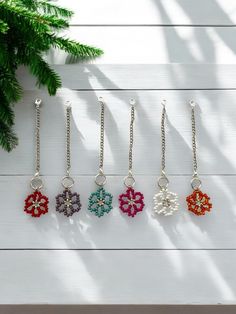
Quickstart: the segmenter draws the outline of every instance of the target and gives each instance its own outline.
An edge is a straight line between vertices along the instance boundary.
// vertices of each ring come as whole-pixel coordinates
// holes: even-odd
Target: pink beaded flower
[[[128,214],[128,216],[130,216],[134,217],[137,213],[142,211],[145,205],[143,200],[144,198],[143,194],[140,192],[135,192],[133,188],[131,187],[129,187],[126,191],[126,192],[120,195],[119,198],[119,203],[120,203],[119,207],[123,212]]]

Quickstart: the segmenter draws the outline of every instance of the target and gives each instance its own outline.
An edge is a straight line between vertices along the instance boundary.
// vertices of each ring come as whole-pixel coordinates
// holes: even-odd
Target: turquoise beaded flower
[[[96,192],[91,193],[90,197],[89,198],[89,203],[88,210],[89,210],[95,214],[96,216],[100,217],[104,215],[104,213],[109,213],[112,208],[112,200],[113,196],[110,193],[106,192],[104,188],[103,187],[99,187]]]

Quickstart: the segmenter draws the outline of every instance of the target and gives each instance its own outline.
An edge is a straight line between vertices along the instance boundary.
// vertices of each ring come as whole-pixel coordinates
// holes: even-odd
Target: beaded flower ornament
[[[173,215],[174,212],[178,210],[179,205],[178,202],[178,198],[177,194],[169,191],[168,188],[169,181],[165,173],[165,154],[166,148],[165,131],[166,109],[166,105],[165,107],[166,102],[164,99],[162,102],[163,109],[162,107],[161,126],[161,175],[158,180],[159,191],[158,193],[154,195],[154,213],[157,214],[167,216]]]
[[[70,176],[71,162],[71,152],[70,154],[71,149],[70,145],[71,131],[71,112],[72,110],[70,105],[68,101],[67,103],[66,112],[66,166],[67,164],[66,174],[62,179],[62,185],[64,189],[62,193],[57,195],[56,198],[56,211],[63,214],[68,217],[72,216],[75,213],[80,211],[81,207],[80,199],[80,195],[78,193],[74,192],[72,194],[71,189],[74,184],[74,179]]]
[[[99,171],[95,178],[95,182],[98,187],[98,189],[94,192],[92,192],[89,198],[88,210],[92,213],[98,217],[101,217],[110,212],[113,207],[112,206],[112,200],[113,196],[104,189],[104,185],[106,184],[106,177],[103,170],[104,156],[104,141],[105,109],[105,105],[102,97],[99,97],[99,102],[101,106],[100,119],[100,143],[99,166]]]
[[[36,99],[35,102],[35,114],[36,118],[35,125],[35,134],[36,150],[35,154],[36,156],[35,165],[36,163],[35,170],[35,174],[31,180],[30,183],[31,187],[34,191],[32,194],[28,195],[26,199],[25,200],[25,204],[24,209],[25,213],[30,215],[33,217],[39,217],[42,215],[46,214],[48,211],[48,205],[49,201],[47,196],[43,195],[40,190],[43,188],[43,182],[40,176],[40,107],[42,103],[42,99]]]
[[[134,190],[135,180],[133,176],[132,168],[133,152],[133,145],[134,131],[135,109],[135,100],[131,98],[130,102],[131,108],[130,134],[129,153],[129,169],[128,174],[129,175],[124,178],[124,183],[127,188],[125,192],[119,195],[119,207],[123,213],[124,213],[131,217],[134,217],[137,213],[142,211],[144,207],[144,197],[142,193],[141,192],[137,192]]]
[[[189,211],[190,211],[196,215],[200,216],[205,215],[206,212],[210,212],[212,207],[212,205],[210,201],[210,197],[205,193],[204,193],[200,190],[202,182],[201,181],[198,175],[197,153],[196,136],[195,108],[196,104],[194,101],[190,101],[191,111],[192,133],[192,139],[193,161],[193,174],[191,182],[191,186],[193,190],[192,194],[186,197],[187,206]]]

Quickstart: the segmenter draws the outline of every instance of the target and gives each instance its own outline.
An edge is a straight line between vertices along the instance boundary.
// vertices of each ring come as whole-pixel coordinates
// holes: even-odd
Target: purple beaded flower
[[[61,212],[59,213],[64,213],[64,215],[68,217],[73,215],[74,213],[79,211],[81,208],[80,198],[79,194],[75,193],[72,193],[69,189],[65,189],[62,194],[58,194],[56,197],[56,211]]]

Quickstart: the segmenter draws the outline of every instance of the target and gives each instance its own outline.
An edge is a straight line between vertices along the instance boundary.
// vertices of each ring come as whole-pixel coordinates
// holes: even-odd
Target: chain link
[[[35,102],[35,142],[36,146],[35,153],[35,175],[39,175],[40,169],[40,106],[42,102],[42,100],[40,99],[36,99]]]
[[[129,172],[132,173],[133,156],[133,150],[134,134],[134,129],[133,125],[134,127],[135,113],[135,109],[134,105],[131,105],[131,111],[130,128],[130,135],[129,152]],[[131,102],[132,104],[132,101]]]
[[[103,170],[104,152],[104,121],[105,107],[104,102],[102,98],[103,97],[99,97],[99,101],[101,106],[100,119],[100,146],[99,163],[99,168],[102,172]]]
[[[162,102],[163,110],[162,108],[161,125],[161,151],[162,149],[161,156],[161,170],[163,174],[165,170],[165,151],[166,147],[165,132],[165,124],[166,114],[166,110],[165,106],[166,102],[164,99]]]
[[[190,101],[191,109],[191,115],[192,133],[192,141],[193,159],[193,167],[194,175],[197,175],[197,167],[198,169],[197,160],[197,153],[196,136],[196,130],[195,113],[195,103],[194,101]]]
[[[71,134],[71,106],[68,104],[66,108],[66,154],[67,172],[68,176],[71,166],[71,143],[70,145],[71,139],[70,140]]]

